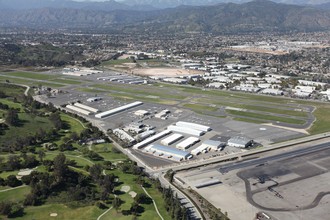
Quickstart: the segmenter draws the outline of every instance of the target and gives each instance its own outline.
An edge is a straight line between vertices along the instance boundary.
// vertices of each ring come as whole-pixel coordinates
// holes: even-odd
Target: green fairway
[[[10,109],[11,108],[20,109],[21,112],[22,109],[22,105],[18,103],[16,103],[7,99],[0,98],[0,103],[8,105]]]
[[[29,186],[21,186],[23,187],[16,188],[8,191],[0,192],[0,201],[4,201],[19,202],[24,200],[26,195],[30,193],[30,189],[31,190]]]
[[[26,89],[25,87],[18,86],[6,83],[0,83],[0,91],[4,92],[7,96],[10,96],[15,97],[15,96],[24,94],[24,93]]]
[[[49,118],[36,116],[37,117],[31,117],[31,115],[24,113],[19,113],[19,118],[22,122],[22,126],[14,127],[9,127],[9,129],[5,131],[5,135],[1,136],[0,137],[0,143],[2,143],[5,141],[15,140],[17,138],[17,134],[19,134],[21,138],[22,137],[32,135],[34,135],[39,129],[43,129],[45,131],[50,131],[53,127],[52,123],[47,119]]]
[[[98,216],[102,214],[105,210],[100,209],[95,206],[89,206],[77,208],[71,208],[65,205],[61,204],[45,204],[47,205],[37,206],[31,206],[27,207],[24,209],[25,215],[22,217],[18,217],[15,219],[26,220],[33,220],[31,219],[38,220],[52,219],[71,220],[75,219],[88,220],[96,220]],[[51,212],[52,213],[57,213],[57,217],[50,217]]]
[[[112,150],[114,148],[113,144],[109,143],[104,143],[106,144],[100,144],[94,145],[92,146],[92,150],[96,152],[101,155],[104,159],[105,160],[116,162],[115,161],[123,160],[127,159],[127,155],[126,157],[123,153],[113,153]]]

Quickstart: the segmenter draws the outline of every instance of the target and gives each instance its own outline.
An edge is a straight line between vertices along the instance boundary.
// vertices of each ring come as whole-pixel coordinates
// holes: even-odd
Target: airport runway
[[[275,155],[263,158],[246,161],[237,162],[218,168],[218,172],[219,171],[223,174],[233,170],[240,169],[252,166],[258,165],[262,166],[264,164],[272,161],[277,160],[293,157],[294,157],[310,153],[322,150],[330,147],[330,143],[326,143],[306,148],[292,151]]]

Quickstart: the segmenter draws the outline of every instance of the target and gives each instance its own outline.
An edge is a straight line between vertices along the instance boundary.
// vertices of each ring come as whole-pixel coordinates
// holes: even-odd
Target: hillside
[[[232,33],[245,32],[268,31],[317,31],[330,29],[330,11],[321,10],[309,7],[293,5],[280,4],[268,1],[263,1],[260,0],[242,4],[236,4],[230,3],[213,6],[181,6],[176,8],[150,11],[139,11],[117,10],[107,12],[99,10],[93,10],[53,8],[47,8],[23,10],[9,10],[3,9],[0,14],[0,27],[5,27],[12,26],[19,27],[21,26],[35,28],[77,28],[111,30],[137,31],[140,32],[146,30],[156,32],[189,32],[194,31],[216,33]]]

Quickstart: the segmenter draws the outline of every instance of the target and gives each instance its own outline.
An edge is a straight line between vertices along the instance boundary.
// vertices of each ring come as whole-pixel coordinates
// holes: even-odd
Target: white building
[[[176,145],[176,148],[183,150],[185,150],[192,146],[198,142],[200,141],[199,138],[194,137],[190,137],[181,142]]]
[[[229,139],[227,145],[233,147],[241,148],[245,148],[251,145],[252,143],[253,145],[253,140],[250,139],[245,137],[235,136],[237,137],[233,137]]]

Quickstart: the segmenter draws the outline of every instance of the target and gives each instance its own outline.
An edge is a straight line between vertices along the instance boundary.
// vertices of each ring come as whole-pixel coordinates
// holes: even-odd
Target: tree
[[[135,197],[134,199],[136,203],[137,202],[139,204],[143,204],[147,203],[147,201],[149,197],[144,193],[138,193]]]
[[[95,182],[99,182],[100,179],[102,174],[102,166],[99,164],[94,164],[91,168],[90,166],[89,172],[92,178]]]
[[[18,126],[20,122],[19,120],[18,113],[16,109],[10,108],[12,109],[9,109],[6,115],[5,122],[6,120],[6,123],[12,126]]]
[[[38,151],[38,157],[41,162],[43,162],[43,160],[46,155],[44,151],[44,149],[43,151],[42,149]]]
[[[120,198],[116,197],[115,197],[112,203],[113,208],[114,208],[117,212],[122,203],[122,200]]]
[[[22,182],[20,180],[19,181],[15,175],[10,175],[8,176],[6,181],[8,186],[12,187],[16,187],[22,185]]]
[[[18,156],[14,155],[10,155],[8,158],[7,164],[7,168],[10,170],[16,170],[20,169],[21,165],[20,158]]]
[[[64,180],[68,170],[68,167],[66,163],[66,158],[64,154],[63,153],[59,153],[54,159],[53,172],[55,179],[58,182],[56,183],[60,183]]]

